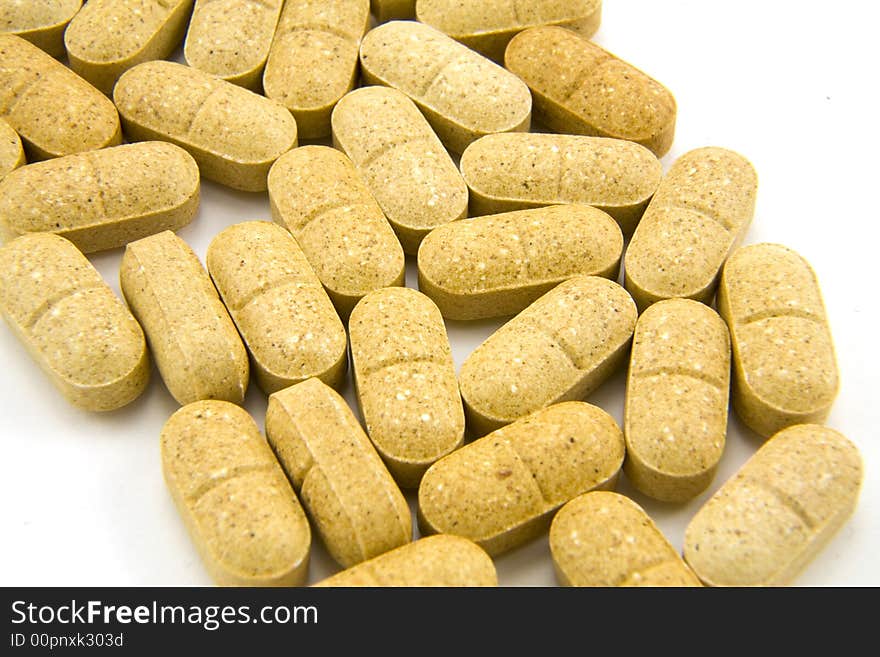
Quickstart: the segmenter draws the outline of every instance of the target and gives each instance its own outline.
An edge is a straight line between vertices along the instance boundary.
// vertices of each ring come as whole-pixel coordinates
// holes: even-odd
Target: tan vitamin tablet
[[[511,38],[526,28],[539,25],[558,25],[577,32],[587,39],[598,30],[601,18],[601,0],[538,0],[527,2],[520,0],[416,0],[416,15],[418,20],[434,27],[473,49],[496,61],[502,61],[506,47]]]
[[[25,40],[10,34],[0,34],[0,118],[5,119],[21,137],[30,160],[41,160],[115,145],[121,143],[121,131],[118,113],[109,99],[65,66]]]
[[[249,414],[238,406],[225,401],[207,400],[188,404],[173,414],[163,427],[160,444],[164,477],[177,507],[208,571],[217,584],[228,586],[296,586],[306,583],[311,535],[308,521],[292,488],[265,439]]]
[[[735,252],[724,268],[719,286],[718,310],[729,326],[733,350],[733,406],[744,423],[762,436],[769,436],[790,425],[823,422],[827,417],[840,386],[832,337],[818,282],[810,265],[798,254],[784,246],[764,243],[742,248]]]
[[[731,252],[743,237],[753,217],[757,190],[757,176],[750,162],[736,152],[714,147],[692,150],[677,160],[660,184],[628,246],[624,260],[625,286],[641,309],[663,298],[690,298],[709,304],[714,296],[721,267]]]
[[[410,21],[396,21],[379,26],[366,34],[361,45],[360,58],[365,84],[380,84],[396,88],[410,97],[424,114],[444,145],[453,152],[460,153],[472,142],[483,135],[500,132],[518,131],[527,132],[530,126],[532,98],[528,88],[521,80],[493,62],[428,25]]]
[[[497,586],[497,574],[491,558],[478,546],[464,538],[448,535],[426,537],[334,575],[316,584],[319,587],[460,587]]]
[[[317,3],[312,0],[286,0],[263,75],[263,85],[266,95],[287,107],[295,117],[301,139],[314,139],[330,135],[330,118],[333,107],[347,92],[354,88],[358,75],[358,56],[360,41],[369,26],[369,0],[333,0]]]
[[[345,330],[321,284],[295,240],[284,228],[268,222],[252,221],[233,225],[220,232],[210,243],[207,253],[207,268],[250,353],[257,381],[262,390],[268,394],[316,376],[332,387],[339,387],[344,379],[347,363]]]
[[[20,0],[0,0],[0,31],[14,34],[25,39],[54,57],[60,59],[65,55],[64,34],[67,25],[83,4],[82,0],[45,0],[24,2]]]
[[[418,253],[419,289],[435,301],[445,319],[470,320],[516,314],[561,282],[576,275],[594,275],[617,279],[624,239],[618,226],[609,215],[592,207],[581,205],[560,205],[493,215],[452,223],[437,228],[424,239]]]
[[[408,504],[358,422],[342,397],[317,379],[310,379],[270,395],[266,418],[267,437],[331,556],[343,567],[352,566],[410,542],[412,538],[412,520]]]
[[[684,557],[689,565],[705,584],[715,586],[750,586],[789,585],[846,522],[855,509],[863,477],[862,459],[855,445],[837,431],[817,425],[795,425],[775,434],[699,511],[685,530]]]
[[[330,147],[316,145],[293,149],[278,159],[271,169],[268,178],[269,197],[273,220],[288,229],[298,242],[342,318],[347,319],[354,305],[368,292],[385,287],[404,285],[405,263],[403,250],[384,214],[350,160],[342,153]]]
[[[130,403],[142,393],[148,381],[150,368],[145,340],[140,326],[86,258],[72,243],[56,235],[41,233],[20,237],[0,248],[0,310],[13,331],[60,392],[74,405],[90,411],[111,411]]]
[[[562,401],[583,399],[618,368],[627,356],[637,316],[635,304],[623,288],[616,283],[600,277],[578,276],[563,283],[544,295],[504,325],[471,353],[460,368],[459,382],[469,428],[477,436],[483,435],[543,407]]]
[[[425,473],[418,492],[419,525],[423,532],[455,534],[473,540],[491,555],[498,555],[531,539],[547,529],[554,511],[573,498],[589,490],[613,488],[624,457],[624,436],[612,417],[597,407],[583,402],[564,402],[540,410],[463,447],[437,462]]]
[[[627,453],[624,469],[630,482],[641,492],[653,498],[671,502],[684,502],[703,492],[711,483],[724,449],[727,423],[730,370],[730,342],[727,326],[717,313],[703,304],[691,300],[671,299],[652,305],[640,316],[635,328],[627,384],[623,426],[626,441]]]
[[[423,237],[433,228],[466,217],[468,207],[468,191],[465,183],[449,155],[415,104],[399,91],[383,87],[369,87],[352,91],[339,101],[332,115],[333,143],[352,160],[395,231],[405,252],[414,256]]]
[[[205,399],[219,399],[241,404],[248,384],[249,368],[247,352],[231,319],[207,273],[189,246],[172,232],[166,231],[128,244],[120,265],[120,281],[123,295],[144,330],[161,376],[172,396],[182,405]]]
[[[22,144],[17,132],[4,120],[0,118],[0,180],[13,170],[25,164],[26,161]]]
[[[140,64],[124,73],[114,89],[114,100],[122,118],[126,135],[132,141],[157,140],[169,141],[183,147],[194,157],[204,177],[236,189],[247,191],[264,191],[269,168],[279,156],[297,145],[297,129],[294,119],[286,109],[276,102],[192,68],[169,61],[156,61]]]
[[[570,30],[555,26],[529,28],[512,38],[505,53],[505,67],[525,81],[533,93],[535,119],[556,132],[610,137],[629,140],[644,145],[660,157],[670,149],[674,136],[676,109],[674,97],[667,89],[641,71]]]
[[[561,586],[590,587],[679,587],[700,586],[700,582],[643,509],[629,498],[613,492],[595,491],[578,496],[561,508],[554,518],[550,528],[549,543],[557,578]]]
[[[463,153],[460,164],[462,175],[470,190],[470,212],[472,217],[563,203],[574,203],[594,206],[612,216],[626,235],[631,235],[662,178],[662,165],[654,154],[644,147],[629,141],[596,137],[526,133],[503,133],[483,137],[472,143]]]
[[[370,438],[397,481],[405,488],[416,487],[425,471],[435,461],[461,446],[464,439],[465,422],[449,340],[440,312],[429,299],[415,290],[406,288],[388,288],[368,294],[356,307],[349,322],[352,367],[358,400]]]
[[[129,242],[166,230],[178,230],[192,221],[199,205],[199,172],[196,163],[186,151],[169,143],[155,141],[120,146],[66,156],[21,167],[0,181],[0,233],[5,241],[26,233],[53,232],[67,238],[85,253],[89,253],[123,246]]]

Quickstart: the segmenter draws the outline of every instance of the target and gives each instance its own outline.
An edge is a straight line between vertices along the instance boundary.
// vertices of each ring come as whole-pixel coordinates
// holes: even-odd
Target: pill
[[[677,160],[660,184],[633,236],[624,258],[625,286],[641,309],[661,299],[682,297],[710,303],[715,292],[721,267],[731,252],[742,239],[753,217],[757,190],[757,176],[751,164],[739,154],[722,148],[708,147],[690,151]]]
[[[437,227],[424,239],[418,253],[419,288],[435,302],[446,319],[470,320],[516,314],[561,282],[576,275],[595,275],[617,279],[623,246],[623,238],[619,227],[609,215],[597,209],[582,205],[561,205],[486,216]]]
[[[97,271],[74,245],[58,235],[39,233],[20,237],[0,248],[0,308],[9,326],[60,392],[75,406],[92,411],[111,411],[130,403],[142,393],[148,381],[150,369],[148,355],[142,330],[125,306],[106,285]]]
[[[395,234],[381,209],[349,159],[335,148],[316,145],[293,149],[278,159],[269,172],[268,183],[272,220],[288,229],[298,242],[342,318],[347,319],[354,305],[369,291],[385,287],[403,285],[405,272],[404,254]]]
[[[789,585],[845,523],[855,509],[863,476],[862,460],[855,445],[837,431],[817,425],[794,425],[778,433],[762,446],[731,479],[718,490],[695,515],[685,531],[684,557],[697,576],[708,586],[748,586]]]
[[[281,11],[284,0],[196,0],[184,45],[184,58],[190,66],[235,84],[257,91]]]
[[[379,23],[387,22],[392,20],[407,19],[415,18],[415,14],[416,0],[370,0],[371,10]]]
[[[624,442],[622,433],[614,419],[598,407],[582,402],[562,402],[540,410],[469,444],[438,461],[425,474],[418,491],[418,519],[422,533],[442,533],[459,535],[472,540],[493,556],[514,548],[547,530],[553,513],[566,502],[587,491],[614,488],[624,456]]]
[[[631,65],[570,30],[555,26],[531,27],[512,38],[505,52],[505,66],[524,81],[532,91],[535,119],[556,132],[610,137],[630,140],[646,146],[659,157],[669,150],[673,141],[676,115],[676,103],[671,93],[659,83]]]
[[[404,487],[415,488],[425,471],[432,463],[461,446],[464,439],[465,422],[450,344],[440,312],[430,300],[418,291],[407,288],[386,288],[369,294],[357,305],[349,323],[352,365],[357,397],[370,438],[397,481]]]
[[[439,535],[423,538],[336,574],[316,584],[319,587],[460,587],[497,586],[497,574],[491,558],[478,546],[464,538],[448,535]]]
[[[693,300],[671,299],[652,305],[639,317],[634,334],[626,391],[624,425],[627,453],[624,469],[630,482],[641,492],[653,498],[671,502],[684,502],[703,492],[711,483],[724,449],[727,423],[730,359],[730,342],[727,326],[714,310]]]
[[[681,557],[641,507],[625,496],[613,492],[595,491],[578,496],[563,506],[555,516],[550,527],[549,543],[557,579],[562,586],[589,587],[679,587],[700,586],[700,582],[683,561]]]
[[[161,430],[160,447],[164,477],[173,499],[208,571],[217,584],[228,586],[297,586],[303,584],[307,576],[311,535],[308,521],[293,490],[271,449],[248,413],[232,403],[216,400],[202,400],[186,405],[173,414]]]
[[[416,15],[418,20],[434,27],[473,49],[496,61],[502,61],[507,44],[514,35],[531,26],[544,25],[558,25],[577,32],[586,38],[592,36],[599,27],[601,16],[601,0],[539,0],[531,2],[515,0],[416,0]]]
[[[242,404],[248,383],[249,369],[247,352],[231,319],[207,273],[190,247],[172,232],[166,231],[128,244],[120,265],[120,282],[124,297],[143,329],[162,378],[173,397],[182,405],[205,399],[218,399]]]
[[[622,364],[628,353],[637,315],[635,305],[625,290],[616,283],[600,277],[577,276],[552,289],[500,328],[467,357],[460,370],[459,382],[469,429],[476,435],[483,435],[543,407],[562,401],[583,399]]]
[[[21,141],[16,131],[4,120],[0,118],[0,180],[13,170],[25,164],[26,161]]]
[[[594,206],[612,216],[626,235],[631,235],[662,178],[662,165],[653,153],[634,142],[597,137],[525,133],[505,133],[485,136],[471,144],[461,156],[461,171],[470,191],[470,210],[472,217],[563,203],[574,203]]]
[[[28,41],[59,60],[65,55],[64,32],[69,22],[82,6],[82,0],[53,0],[37,2],[23,2],[19,0],[0,0],[0,31],[14,34]]]
[[[460,153],[473,141],[486,134],[514,131],[528,132],[530,126],[532,99],[529,90],[521,80],[493,62],[428,25],[410,21],[394,21],[380,26],[367,33],[361,44],[360,57],[364,81],[368,84],[380,84],[396,88],[406,94],[418,105],[445,146],[453,152]]]
[[[343,382],[347,365],[347,343],[345,330],[320,282],[293,237],[283,228],[268,222],[251,221],[233,225],[220,232],[210,243],[207,253],[207,268],[249,351],[257,382],[263,391],[268,394],[316,376],[332,387],[339,387]]]
[[[340,395],[317,379],[313,378],[270,395],[266,419],[266,429],[268,440],[331,556],[343,567],[350,567],[410,542],[412,538],[412,520],[408,504],[354,415]]]
[[[340,98],[354,88],[358,75],[358,54],[360,42],[369,25],[369,0],[334,0],[317,4],[311,0],[286,0],[262,78],[266,95],[287,107],[295,117],[301,138],[317,139],[329,135],[331,111]]]
[[[738,249],[724,267],[718,293],[718,309],[730,329],[733,352],[733,367],[732,405],[745,424],[760,435],[767,437],[792,424],[821,423],[826,419],[838,391],[839,379],[832,337],[816,275],[808,263],[798,254],[784,246],[764,243]]]
[[[121,140],[119,116],[109,99],[65,66],[25,40],[10,34],[0,34],[0,117],[6,120],[22,138],[29,160],[41,160],[119,144]]]
[[[26,233],[53,232],[67,238],[85,253],[115,248],[163,230],[176,230],[192,222],[199,204],[199,174],[197,164],[186,151],[172,144],[157,141],[124,145],[62,157],[21,167],[0,181],[0,231],[5,241]]]
[[[432,129],[414,103],[399,91],[382,87],[369,87],[352,91],[340,100],[332,114],[333,143],[352,160],[395,231],[405,253],[415,255],[422,238],[434,227],[466,217],[468,208],[468,189],[457,168]]]

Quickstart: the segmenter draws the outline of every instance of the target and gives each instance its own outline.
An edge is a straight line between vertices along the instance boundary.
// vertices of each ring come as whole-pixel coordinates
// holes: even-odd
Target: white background
[[[809,260],[819,276],[835,340],[843,385],[827,424],[849,436],[862,451],[867,475],[855,516],[797,580],[798,585],[880,585],[880,461],[877,328],[878,202],[874,195],[880,187],[876,27],[880,16],[873,3],[745,0],[739,2],[606,0],[597,42],[665,84],[676,96],[679,111],[675,145],[662,162],[667,169],[678,155],[706,144],[739,150],[754,163],[760,178],[757,212],[745,242],[776,241],[794,248]],[[101,416],[74,409],[57,393],[4,324],[0,331],[0,441],[0,585],[193,585],[210,583],[162,480],[157,438],[164,422],[177,407],[155,371],[145,395],[125,409]],[[203,260],[209,240],[224,227],[241,220],[270,219],[266,194],[239,194],[205,181],[200,210],[193,223],[179,232]],[[726,480],[762,442],[731,416],[726,450],[715,481],[705,495],[685,505],[660,504],[634,493],[623,477],[618,489],[640,502],[679,549],[686,524],[702,502]],[[555,585],[546,535],[496,560],[501,585]],[[450,323],[448,327],[457,366],[500,322]],[[588,399],[621,420],[625,379],[621,371]],[[120,249],[90,258],[117,293]],[[314,536],[310,583],[337,570]],[[245,404],[262,428],[267,398],[252,384]],[[413,262],[408,264],[408,285],[415,285]],[[350,384],[345,397],[354,403]]]

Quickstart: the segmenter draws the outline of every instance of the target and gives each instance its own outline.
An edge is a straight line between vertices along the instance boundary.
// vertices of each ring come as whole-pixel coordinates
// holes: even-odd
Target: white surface
[[[727,2],[607,0],[597,42],[661,81],[677,96],[679,112],[675,145],[663,161],[666,169],[677,156],[700,145],[719,145],[738,150],[753,161],[760,179],[757,214],[745,242],[777,241],[796,249],[811,262],[821,282],[837,348],[842,385],[828,424],[852,438],[864,455],[866,478],[856,515],[796,582],[802,585],[880,585],[880,442],[875,434],[880,421],[875,387],[878,381],[877,312],[878,209],[873,194],[878,188],[877,50],[874,30],[880,15],[870,2]],[[159,461],[158,436],[165,419],[177,408],[155,371],[146,393],[128,408],[102,416],[79,411],[63,401],[5,326],[0,331],[0,433],[2,437],[0,585],[185,585],[210,583],[164,485]],[[209,240],[225,226],[246,219],[269,219],[267,195],[235,193],[206,181],[199,216],[180,233],[203,259]],[[687,505],[659,504],[634,493],[676,547],[681,546],[685,526],[704,499],[718,488],[761,443],[732,416],[724,459],[709,492]],[[501,585],[555,585],[545,536],[497,560]],[[457,365],[500,323],[483,322],[473,325],[452,322],[448,327]],[[622,420],[624,378],[622,371],[589,399]],[[91,258],[118,294],[119,249]],[[312,583],[336,569],[315,537],[310,577]],[[262,427],[267,398],[252,384],[245,405]],[[415,285],[413,263],[409,263],[408,285]],[[633,493],[624,478],[618,490]],[[345,397],[354,402],[350,384]]]

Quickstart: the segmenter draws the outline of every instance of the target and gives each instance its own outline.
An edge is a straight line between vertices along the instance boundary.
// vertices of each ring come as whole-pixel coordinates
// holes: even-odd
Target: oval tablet
[[[349,322],[352,365],[357,397],[370,438],[397,481],[404,487],[416,487],[425,471],[435,461],[461,446],[464,439],[465,422],[450,345],[443,320],[436,306],[425,296],[409,288],[388,288],[368,294],[356,307]]]
[[[737,249],[724,268],[719,286],[718,303],[719,312],[729,325],[733,350],[733,406],[744,423],[765,438],[792,424],[824,422],[840,387],[832,336],[816,276],[809,264],[798,254],[784,246],[764,243]]]
[[[588,206],[561,205],[487,216],[448,224],[432,231],[423,241],[418,254],[419,288],[436,302],[444,318],[456,320],[470,320],[516,314],[561,282],[576,275],[594,275],[617,279],[624,238],[616,223],[604,212]]]
[[[406,19],[410,19],[415,17],[415,12],[416,0],[370,0],[371,9],[378,22],[383,23],[391,20]]]
[[[688,152],[676,161],[660,184],[633,236],[625,256],[625,286],[641,309],[661,299],[685,297],[706,303],[711,303],[723,263],[744,235],[753,217],[757,190],[757,176],[751,164],[739,154],[722,148],[708,147]]]
[[[705,584],[715,586],[750,586],[789,585],[847,520],[855,509],[863,476],[862,458],[854,444],[834,430],[816,425],[796,425],[779,432],[759,449],[734,476],[706,502],[689,524],[685,533],[684,556],[689,565]]]
[[[394,232],[381,209],[349,159],[335,148],[316,145],[293,149],[278,159],[271,169],[268,178],[269,197],[273,220],[288,229],[298,242],[342,318],[347,319],[354,305],[368,292],[385,287],[403,285],[405,270],[404,254]]]
[[[64,33],[67,25],[83,4],[82,0],[45,0],[25,2],[21,0],[0,0],[0,31],[11,33],[25,39],[54,57],[59,59],[65,56]]]
[[[672,94],[663,86],[639,70],[570,30],[555,26],[529,28],[513,38],[508,45],[505,55],[505,67],[524,80],[533,93],[535,119],[556,132],[618,138],[636,142],[648,148],[660,157],[670,149],[674,137],[676,104]]]
[[[0,232],[5,240],[27,233],[52,232],[67,238],[85,253],[110,249],[164,230],[178,230],[192,221],[199,205],[199,170],[193,158],[184,150],[172,144],[156,141],[126,145],[66,156],[22,167],[0,181]]]
[[[12,330],[61,393],[74,405],[90,411],[111,411],[130,403],[142,393],[148,381],[150,368],[143,332],[123,303],[116,297],[84,255],[70,242],[56,235],[42,233],[18,237],[0,249],[0,309]]]
[[[157,140],[169,141],[182,147],[193,156],[205,178],[244,191],[264,191],[269,168],[279,156],[297,145],[297,131],[295,121],[288,111],[278,103],[192,68],[172,62],[155,61],[139,64],[122,75],[114,89],[114,100],[122,117],[126,136],[132,141]]]
[[[581,493],[599,488],[613,488],[624,457],[624,438],[613,418],[599,408],[583,402],[566,402],[542,409],[465,446],[434,464],[426,473],[418,490],[419,525],[423,532],[455,534],[473,540],[491,555],[498,555],[531,539],[547,529],[554,511]]]
[[[701,585],[677,552],[641,507],[625,496],[613,492],[595,491],[578,496],[561,508],[554,518],[550,528],[549,542],[557,579],[562,586],[588,587],[688,587]]]
[[[285,229],[268,222],[252,221],[233,225],[220,232],[210,243],[207,253],[207,268],[250,353],[258,385],[268,394],[316,376],[329,385],[337,388],[343,383],[347,362],[345,330],[328,297],[297,243]]]
[[[671,502],[684,502],[703,492],[711,482],[724,449],[727,424],[730,362],[730,341],[726,324],[711,308],[692,300],[672,299],[653,304],[639,318],[635,328],[627,384],[624,417],[624,431],[627,447],[627,458],[624,469],[630,482],[641,492],[653,498]]]
[[[0,118],[0,180],[13,170],[25,164],[26,161],[21,141],[16,131],[4,120]]]
[[[308,522],[296,496],[270,448],[250,415],[238,406],[224,401],[209,400],[188,404],[173,414],[162,429],[160,443],[163,471],[168,488],[211,577],[221,586],[297,586],[304,583],[307,576],[311,535]]]
[[[408,504],[358,422],[342,397],[317,379],[310,379],[270,395],[266,418],[267,437],[331,556],[343,567],[349,567],[410,542],[412,537],[412,520]]]
[[[118,113],[109,99],[72,71],[35,46],[16,36],[0,34],[0,118],[5,119],[17,132],[23,141],[30,160],[42,160],[119,144],[122,137]]]
[[[595,137],[526,133],[507,133],[486,136],[472,143],[461,156],[461,173],[470,190],[470,210],[472,215],[477,216],[564,203],[591,205],[611,215],[627,236],[632,233],[660,182],[662,175],[662,164],[648,149],[629,141]]]
[[[460,153],[473,141],[486,134],[514,131],[528,132],[530,124],[532,100],[529,90],[521,80],[488,59],[429,26],[411,21],[396,21],[379,26],[366,34],[361,45],[360,58],[365,84],[381,84],[399,89],[417,104],[445,146],[453,152]]]
[[[562,401],[583,399],[611,374],[627,356],[637,316],[635,304],[622,287],[607,279],[591,276],[578,276],[563,283],[541,297],[499,329],[467,357],[459,372],[459,382],[469,427],[475,435],[483,435],[543,407]]]
[[[219,399],[241,404],[248,384],[249,368],[247,352],[237,331],[212,282],[196,256],[186,243],[169,230],[128,244],[120,266],[120,284],[126,300],[145,332],[161,376],[172,396],[182,405],[204,399]]]

